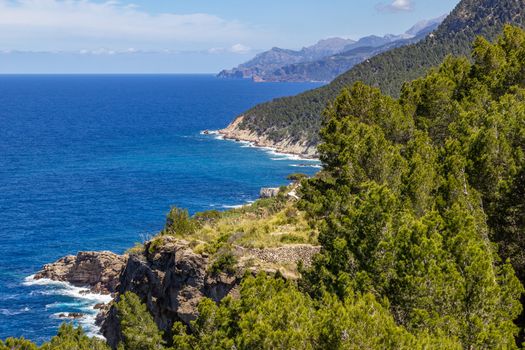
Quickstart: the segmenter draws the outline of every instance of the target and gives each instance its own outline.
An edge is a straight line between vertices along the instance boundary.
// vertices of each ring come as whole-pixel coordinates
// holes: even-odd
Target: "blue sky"
[[[225,0],[124,0],[118,1],[96,0],[0,0],[0,73],[192,73],[216,72],[221,69],[236,65],[273,46],[297,49],[328,37],[347,37],[355,39],[367,35],[400,34],[420,20],[434,18],[450,12],[460,0]]]

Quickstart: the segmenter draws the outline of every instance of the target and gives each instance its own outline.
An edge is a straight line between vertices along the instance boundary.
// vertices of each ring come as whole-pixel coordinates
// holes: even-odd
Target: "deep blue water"
[[[192,212],[210,209],[221,209],[256,199],[260,188],[285,184],[287,175],[298,170],[312,174],[316,168],[293,168],[304,161],[289,159],[230,141],[223,141],[198,133],[204,129],[217,129],[225,126],[235,116],[255,104],[280,96],[295,94],[318,85],[312,84],[273,83],[261,84],[236,80],[219,80],[209,76],[0,76],[0,337],[21,336],[40,342],[52,336],[61,322],[54,314],[72,311],[88,312],[95,299],[79,298],[78,290],[62,285],[36,285],[24,283],[24,279],[35,272],[44,264],[80,250],[110,250],[121,253],[138,241],[162,228],[166,213],[172,205],[187,208]]]

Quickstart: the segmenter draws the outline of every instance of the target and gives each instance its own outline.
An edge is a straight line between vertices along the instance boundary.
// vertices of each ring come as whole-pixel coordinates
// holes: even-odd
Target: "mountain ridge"
[[[360,81],[372,86],[380,88],[384,93],[397,97],[403,83],[417,78],[423,75],[432,67],[436,66],[448,55],[470,55],[471,45],[476,36],[481,35],[492,40],[499,34],[506,23],[513,24],[525,28],[525,2],[517,0],[462,0],[434,32],[418,43],[389,50],[358,64],[347,72],[339,76],[327,85],[295,96],[276,99],[256,106],[238,116],[235,128],[226,128],[220,132],[227,138],[244,140],[242,136],[248,133],[254,138],[259,138],[267,141],[266,147],[274,147],[280,152],[300,154],[311,154],[311,149],[316,147],[319,141],[318,134],[322,120],[321,116],[324,109],[338,94],[342,89]],[[284,140],[287,146],[282,147]],[[242,122],[237,121],[242,117]]]

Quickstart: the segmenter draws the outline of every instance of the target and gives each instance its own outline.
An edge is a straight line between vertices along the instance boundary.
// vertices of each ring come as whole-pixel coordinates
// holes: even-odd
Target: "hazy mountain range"
[[[427,34],[436,29],[446,16],[441,17],[429,20],[425,20],[417,23],[404,33],[399,35],[388,34],[383,36],[370,35],[357,40],[338,38],[330,38],[321,40],[315,44],[297,51],[275,47],[259,54],[251,60],[230,70],[222,70],[217,77],[226,78],[251,79],[258,81],[329,81],[366,59],[393,48],[413,43],[423,39]]]

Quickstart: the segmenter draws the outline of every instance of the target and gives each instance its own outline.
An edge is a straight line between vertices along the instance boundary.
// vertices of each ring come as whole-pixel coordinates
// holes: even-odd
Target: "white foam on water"
[[[112,299],[111,295],[92,293],[86,288],[78,287],[74,286],[67,282],[56,281],[49,279],[35,279],[33,274],[24,279],[23,285],[28,286],[47,286],[55,288],[42,291],[38,294],[47,295],[55,295],[66,296],[78,301],[77,303],[73,302],[57,302],[46,305],[46,309],[73,308],[81,309],[83,316],[75,321],[79,323],[83,328],[88,336],[103,337],[100,333],[99,327],[95,324],[98,311],[94,309],[94,306],[101,303],[109,303]],[[55,312],[49,317],[58,318],[62,314],[68,315],[70,311]]]
[[[319,162],[319,159],[313,158],[307,158],[296,154],[281,152],[276,149],[277,148],[269,147],[260,147],[254,146],[261,149],[266,152],[271,156],[273,156],[269,159],[278,161],[287,160],[292,160],[310,162]]]
[[[204,130],[200,131],[200,134],[203,135],[215,135],[219,134],[219,131],[217,130]]]
[[[238,205],[223,205],[220,207],[227,209],[236,209],[241,208],[247,205],[248,204],[242,204]]]
[[[248,200],[250,201],[246,201],[244,204],[232,205],[223,205],[220,207],[227,209],[236,209],[241,208],[254,203],[256,201],[252,200]]]
[[[30,275],[24,279],[23,285],[28,286],[53,286],[58,288],[41,293],[47,295],[59,295],[68,296],[77,299],[92,301],[96,304],[97,303],[109,303],[112,299],[111,295],[94,293],[91,293],[87,287],[78,287],[74,286],[67,282],[60,281],[56,281],[49,279],[44,278],[40,279],[34,279],[34,275]]]
[[[292,164],[289,166],[296,167],[301,167],[305,168],[303,167],[317,168],[322,169],[322,165],[318,164]]]
[[[85,303],[81,302],[56,302],[49,304],[45,305],[45,309],[47,310],[52,309],[73,308],[77,308],[82,305],[85,305]]]
[[[27,307],[24,307],[24,308],[16,310],[4,309],[0,309],[0,314],[4,315],[5,316],[12,316],[17,315],[28,312],[31,310]]]

